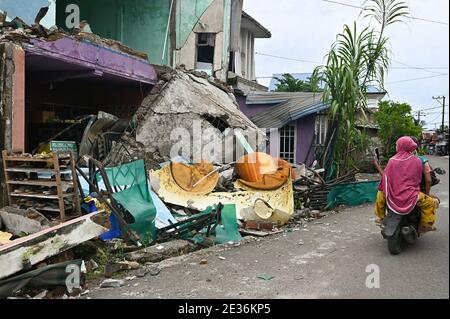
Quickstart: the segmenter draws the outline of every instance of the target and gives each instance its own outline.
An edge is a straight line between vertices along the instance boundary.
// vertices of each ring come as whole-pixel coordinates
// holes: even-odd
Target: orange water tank
[[[271,156],[265,153],[257,152],[246,155],[237,161],[236,168],[237,173],[241,179],[250,182],[255,182],[260,181],[265,174],[273,174],[277,172],[278,166],[277,160],[276,160]]]

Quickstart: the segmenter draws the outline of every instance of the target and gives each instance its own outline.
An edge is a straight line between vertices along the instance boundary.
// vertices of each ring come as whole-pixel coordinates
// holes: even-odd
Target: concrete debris
[[[96,223],[96,220],[101,216],[108,214],[104,212],[96,212],[80,217],[76,218],[53,227],[47,228],[38,232],[23,238],[18,239],[7,244],[0,246],[0,279],[5,278],[15,273],[28,268],[41,262],[51,257],[56,256],[76,246],[102,234],[108,230],[108,229]]]
[[[124,262],[109,263],[105,265],[105,270],[104,268],[105,273],[105,277],[109,278],[115,273],[120,271],[131,270],[139,269],[141,267],[139,263],[132,261],[122,261]]]
[[[46,297],[48,293],[48,290],[43,290],[43,291],[34,296],[32,299],[42,299]]]
[[[204,265],[208,264],[208,261],[206,259],[202,259],[199,263],[200,265]]]
[[[264,230],[266,231],[254,230],[244,229],[240,229],[239,232],[243,235],[249,236],[247,235],[258,237],[265,237],[271,235],[284,232],[282,231],[284,230],[276,230],[272,231]]]
[[[136,160],[145,158],[145,148],[143,144],[136,141],[130,134],[131,133],[125,132],[117,142],[114,142],[111,150],[103,162],[105,166],[113,167],[117,166]],[[155,160],[163,160],[155,154],[154,154]]]
[[[22,236],[25,234],[33,234],[50,227],[50,221],[43,215],[37,211],[31,208],[26,210],[16,208],[9,206],[0,209],[0,217],[2,221],[3,226],[6,231],[14,235],[18,236]]]
[[[89,294],[90,290],[86,290],[80,293],[82,294],[79,295],[83,296]]]
[[[82,27],[87,25],[86,21],[80,21],[80,27],[74,29],[74,33],[72,36],[63,29],[53,25],[50,30],[39,24],[35,24],[31,26],[28,25],[18,17],[9,22],[0,23],[0,42],[30,43],[37,40],[51,42],[67,37],[71,37],[78,41],[86,41],[133,56],[141,59],[148,60],[148,55],[142,52],[137,51],[129,47],[124,45],[120,42],[115,40],[103,38],[90,32],[82,32],[89,30]]]
[[[146,268],[142,268],[140,269],[136,272],[136,276],[139,278],[145,277],[147,274],[148,273]]]
[[[258,145],[254,142],[252,147],[256,149],[265,147],[265,134],[261,131],[240,111],[233,95],[219,88],[206,79],[197,75],[179,70],[173,70],[161,79],[143,102],[137,113],[138,125],[136,135],[136,140],[144,145],[147,156],[147,162],[152,162],[151,158],[156,154],[170,161],[172,148],[175,147],[181,151],[181,155],[189,159],[196,155],[201,155],[200,158],[212,163],[225,163],[224,158],[235,158],[235,147],[225,150],[229,154],[223,154],[219,152],[206,152],[217,146],[218,141],[223,142],[227,139],[234,142],[234,133],[227,129],[241,129],[255,136],[259,135]],[[208,129],[208,136],[200,135]]]
[[[148,272],[151,276],[155,276],[159,275],[160,271],[161,273],[161,268],[159,266],[155,265],[153,265],[146,267],[146,268]]]
[[[89,273],[95,270],[99,267],[95,260],[91,259],[85,263],[87,272]]]
[[[162,249],[157,249],[158,246],[152,246],[145,248],[141,249],[137,251],[125,254],[125,258],[130,261],[136,261],[142,264],[148,262],[158,262],[168,258],[182,255],[186,253],[192,252],[200,248],[196,245],[191,243],[191,242],[183,240],[176,240],[165,243]]]
[[[123,286],[125,284],[123,280],[111,279],[106,279],[100,284],[100,288],[119,288]]]

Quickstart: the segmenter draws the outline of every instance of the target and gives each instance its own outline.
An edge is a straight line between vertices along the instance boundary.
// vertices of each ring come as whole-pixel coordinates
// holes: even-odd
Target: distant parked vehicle
[[[447,142],[443,142],[436,145],[436,155],[442,156],[449,155],[449,146]]]

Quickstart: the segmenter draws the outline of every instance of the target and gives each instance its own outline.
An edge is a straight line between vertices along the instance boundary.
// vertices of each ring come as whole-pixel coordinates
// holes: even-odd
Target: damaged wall
[[[263,150],[265,143],[265,136],[238,108],[235,98],[231,93],[217,86],[218,84],[200,76],[178,70],[160,76],[161,80],[155,87],[138,110],[138,126],[136,135],[137,141],[144,145],[147,155],[158,154],[168,161],[173,155],[173,150],[180,150],[179,154],[196,162],[201,159],[221,163],[233,161],[243,153],[242,148],[236,145],[232,129],[248,129],[250,139],[249,143],[253,148]],[[209,152],[214,148],[217,152]]]
[[[77,4],[80,8],[81,20],[87,20],[91,27],[93,32],[103,37],[117,40],[137,50],[147,53],[151,62],[160,65],[165,65],[169,64],[170,57],[169,53],[170,41],[167,42],[169,46],[166,50],[166,53],[163,58],[164,39],[166,35],[167,25],[169,19],[170,1],[166,0],[135,0],[131,1],[127,0],[57,0],[57,25],[61,27],[65,28],[65,21],[68,14],[65,11],[66,6],[70,4]]]
[[[213,73],[220,80],[225,81],[228,69],[228,53],[230,38],[230,18],[231,3],[227,0],[202,0],[200,5],[195,6],[179,3],[177,7],[177,25],[182,25],[177,32],[177,47],[175,53],[175,63],[177,66],[184,65],[186,69],[191,70],[197,69],[196,61],[197,57],[197,33],[215,33]],[[201,15],[197,12],[203,12]]]
[[[15,59],[22,49],[17,45],[10,43],[0,43],[0,113],[1,117],[0,126],[0,149],[12,149],[14,145],[12,139],[13,133],[13,99],[19,95],[20,88],[15,87],[15,80],[17,80]],[[3,170],[3,160],[0,163],[0,206],[3,207],[7,202],[6,188]],[[24,99],[19,99],[16,103],[15,107],[22,107],[18,103]],[[19,127],[18,130],[23,129],[23,127]]]
[[[120,0],[57,0],[57,25],[66,29],[65,21],[67,16],[65,9],[68,4],[77,4],[80,8],[81,20],[87,20],[91,27],[93,32],[101,36],[114,39],[148,54],[150,62],[158,65],[177,66],[184,65],[186,69],[192,70],[196,69],[197,47],[197,33],[212,33],[216,34],[213,70],[216,77],[225,81],[227,76],[231,23],[231,0],[173,0],[173,12],[171,18],[170,11],[172,0],[136,0],[132,1]],[[166,40],[167,30],[169,30],[169,34]]]

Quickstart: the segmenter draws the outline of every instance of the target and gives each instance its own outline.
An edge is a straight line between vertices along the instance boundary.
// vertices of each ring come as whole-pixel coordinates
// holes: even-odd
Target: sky
[[[267,86],[273,73],[305,73],[310,72],[323,61],[338,33],[342,32],[344,24],[352,25],[355,20],[359,29],[368,25],[369,21],[360,17],[360,9],[319,0],[279,0],[275,2],[271,0],[244,0],[244,10],[272,32],[272,39],[257,39],[255,44],[256,58],[256,73],[258,82]],[[446,95],[446,105],[449,104],[449,0],[405,0],[409,7],[410,15],[416,18],[431,20],[444,23],[433,23],[410,18],[403,23],[392,25],[386,32],[390,38],[389,47],[392,52],[392,66],[384,83],[389,95],[385,98],[398,102],[408,102],[415,111],[441,106],[438,101],[431,98]],[[428,111],[420,117],[427,122],[426,128],[433,129],[440,126],[442,107]],[[338,2],[361,7],[365,0],[334,0]],[[263,54],[309,61],[318,63],[301,62],[265,56]],[[448,125],[448,107],[447,105],[445,119]],[[425,78],[419,80],[410,79]]]
[[[276,73],[309,73],[323,61],[338,33],[342,31],[344,24],[352,25],[355,20],[360,29],[370,22],[360,16],[360,9],[319,0],[244,0],[244,10],[271,31],[272,39],[257,39],[255,47],[256,54],[256,72],[258,83],[268,86],[271,76]],[[431,129],[440,126],[442,109],[436,108],[441,104],[432,97],[447,96],[446,105],[450,103],[449,90],[449,0],[403,0],[408,4],[411,17],[437,21],[441,24],[413,19],[391,26],[386,32],[390,38],[389,47],[392,52],[392,66],[384,83],[389,95],[385,98],[398,102],[408,102],[415,111],[434,108],[421,113],[421,119],[427,123],[425,127]],[[54,0],[48,0],[51,4],[49,12],[42,22],[47,28],[55,24],[55,7]],[[331,0],[336,2],[361,7],[364,0]],[[315,63],[295,61],[267,56],[269,55],[298,60],[307,60]],[[19,0],[34,3],[47,2],[47,0]],[[0,0],[0,3],[20,3],[16,0]],[[445,118],[448,125],[448,105]]]

